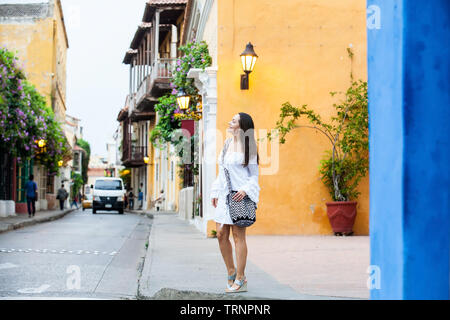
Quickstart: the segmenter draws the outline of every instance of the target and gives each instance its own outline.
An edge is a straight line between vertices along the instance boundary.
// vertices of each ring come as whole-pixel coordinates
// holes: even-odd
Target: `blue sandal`
[[[230,276],[228,276],[228,281],[233,281],[233,282],[235,281],[237,276],[237,272],[235,272],[234,275]],[[231,287],[227,282],[227,288],[230,289],[231,289],[232,285]]]
[[[228,293],[232,293],[247,292],[247,281],[245,276],[242,280],[235,280],[234,284],[240,287],[238,289],[234,289],[233,287],[228,288],[226,291]]]

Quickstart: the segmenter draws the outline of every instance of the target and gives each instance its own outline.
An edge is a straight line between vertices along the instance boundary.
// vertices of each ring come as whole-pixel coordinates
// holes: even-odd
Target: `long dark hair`
[[[240,127],[240,133],[239,137],[241,142],[244,146],[244,150],[245,160],[244,167],[248,167],[250,156],[257,155],[257,162],[259,166],[259,156],[258,152],[254,133],[255,127],[253,120],[251,116],[245,113],[239,113],[240,117],[239,123]]]

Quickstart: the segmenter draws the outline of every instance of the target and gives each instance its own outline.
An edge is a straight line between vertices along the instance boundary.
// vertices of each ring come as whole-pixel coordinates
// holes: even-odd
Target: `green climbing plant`
[[[331,143],[331,149],[326,151],[324,158],[321,160],[319,169],[322,181],[328,189],[334,201],[349,201],[356,198],[361,194],[356,190],[360,180],[367,174],[369,167],[369,131],[368,108],[368,89],[367,82],[360,80],[354,82],[352,73],[350,86],[346,92],[330,92],[332,97],[342,93],[343,99],[333,104],[337,114],[331,118],[331,122],[326,122],[313,110],[306,105],[299,107],[292,106],[289,102],[283,104],[277,124],[275,128],[281,144],[285,144],[287,135],[296,128],[310,128],[319,132]],[[299,125],[298,121],[305,117],[311,125]],[[349,57],[353,61],[353,50],[348,49]],[[271,132],[267,136],[269,140],[273,140],[273,136]]]
[[[159,119],[157,124],[150,134],[150,140],[153,145],[160,149],[165,148],[165,143],[171,143],[176,144],[181,143],[181,139],[173,141],[173,132],[181,127],[181,120],[191,119],[196,120],[200,119],[199,113],[201,110],[201,98],[194,84],[194,80],[187,77],[189,70],[193,68],[197,68],[204,69],[212,65],[212,59],[209,54],[207,42],[203,41],[199,43],[190,43],[185,46],[180,47],[179,50],[183,53],[182,57],[177,60],[170,83],[171,93],[159,98],[158,102],[155,106],[155,111],[158,113]],[[190,107],[188,110],[182,110],[178,107],[176,99],[180,90],[191,96]]]
[[[59,171],[59,161],[70,158],[70,148],[62,129],[50,107],[46,105],[46,100],[26,78],[24,73],[17,65],[18,59],[14,53],[5,48],[0,48],[0,151],[9,153],[16,158],[19,164],[31,159],[35,159],[48,168],[49,174],[56,175]],[[47,143],[44,149],[39,148],[37,142],[43,140]]]

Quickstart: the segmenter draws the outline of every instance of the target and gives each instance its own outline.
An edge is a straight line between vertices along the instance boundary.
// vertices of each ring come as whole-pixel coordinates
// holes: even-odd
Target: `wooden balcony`
[[[170,91],[170,80],[172,77],[174,68],[175,68],[176,59],[158,59],[152,66],[150,69],[150,73],[146,76],[140,84],[136,93],[136,109],[143,111],[154,111],[154,105],[158,102],[158,97],[162,96]]]
[[[131,141],[124,141],[123,146],[122,161],[124,166],[130,168],[136,168],[146,166],[144,158],[148,156],[148,148],[145,146],[138,146],[134,145]]]

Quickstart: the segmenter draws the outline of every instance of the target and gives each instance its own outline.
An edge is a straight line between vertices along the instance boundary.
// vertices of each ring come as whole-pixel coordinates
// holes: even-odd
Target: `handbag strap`
[[[227,181],[228,188],[230,193],[232,192],[231,182],[229,174],[229,171],[226,169],[224,161],[225,154],[226,154],[228,149],[231,142],[231,139],[230,139],[226,141],[223,151],[222,156],[222,160],[223,166],[225,173],[225,174]]]

